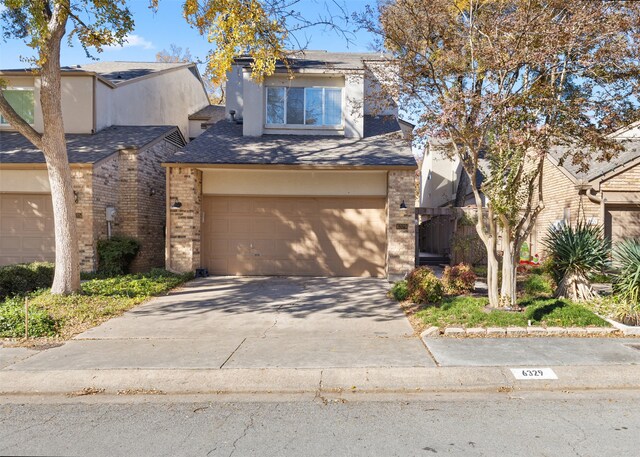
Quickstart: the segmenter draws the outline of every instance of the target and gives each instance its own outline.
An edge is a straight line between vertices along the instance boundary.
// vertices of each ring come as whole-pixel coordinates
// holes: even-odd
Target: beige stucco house
[[[389,100],[383,107],[374,96],[384,68],[390,63],[378,54],[329,53],[322,51],[307,51],[292,55],[290,73],[282,66],[260,85],[250,78],[250,59],[238,58],[228,76],[225,117],[164,162],[167,172],[167,226],[166,267],[171,270],[183,272],[205,267],[211,275],[296,275],[398,277],[413,269],[415,231],[414,220],[416,163],[410,145],[397,120],[397,106]]]
[[[209,105],[202,81],[194,64],[122,62],[101,62],[94,64],[63,68],[62,81],[62,106],[75,194],[81,265],[82,271],[93,271],[97,268],[96,242],[110,233],[127,235],[138,239],[143,246],[132,267],[137,271],[164,265],[165,171],[159,164],[185,144],[190,135],[189,116]],[[0,118],[0,265],[38,260],[53,260],[55,251],[50,190],[43,154]],[[4,95],[15,109],[38,131],[42,131],[42,115],[39,102],[40,77],[31,70],[0,70],[0,78],[8,82]]]

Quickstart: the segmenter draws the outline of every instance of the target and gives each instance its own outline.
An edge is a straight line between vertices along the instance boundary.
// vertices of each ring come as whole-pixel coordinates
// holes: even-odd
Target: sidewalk
[[[80,394],[84,392],[103,392],[107,394],[146,392],[173,394],[242,393],[308,393],[313,395],[361,393],[474,392],[497,392],[548,390],[640,389],[640,349],[640,340],[607,339],[535,338],[509,339],[464,339],[436,338],[428,342],[429,351],[435,356],[435,363],[425,348],[424,357],[432,362],[419,366],[337,367],[325,366],[299,368],[267,367],[221,368],[183,368],[179,362],[160,368],[121,368],[104,365],[73,368],[56,366],[60,359],[47,356],[49,363],[28,361],[36,354],[26,349],[0,348],[0,394]],[[558,379],[546,380],[516,380],[511,368],[551,368]]]

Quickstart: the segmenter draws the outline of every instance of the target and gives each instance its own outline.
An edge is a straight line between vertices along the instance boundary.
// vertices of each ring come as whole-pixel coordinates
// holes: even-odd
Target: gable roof
[[[402,138],[400,128],[395,118],[365,116],[364,123],[365,137],[361,139],[321,135],[264,135],[260,137],[242,136],[242,125],[225,120],[219,121],[167,160],[165,163],[233,165],[300,165],[323,166],[349,166],[416,167],[416,160],[412,153],[410,143]]]
[[[61,67],[62,73],[70,75],[79,74],[96,75],[99,79],[112,87],[115,87],[124,83],[152,75],[156,75],[184,67],[195,67],[195,63],[139,62],[116,61],[105,61],[86,64]],[[0,70],[0,74],[15,75],[32,75],[38,73],[38,69],[32,68],[23,68],[21,69],[4,69]]]
[[[329,52],[322,50],[305,50],[303,51],[292,51],[288,57],[288,61],[292,69],[320,69],[361,70],[365,68],[365,61],[386,61],[391,60],[391,54],[370,53]],[[242,55],[235,59],[235,62],[244,66],[249,66],[253,59],[247,55]],[[281,69],[285,68],[285,64],[281,61],[276,62],[276,68]]]
[[[122,149],[138,149],[160,138],[165,138],[177,130],[176,126],[112,126],[94,134],[66,134],[69,163],[77,163],[92,164],[100,161]],[[0,131],[0,164],[45,163],[44,154],[21,134],[17,132]],[[173,136],[169,139],[173,141]]]
[[[615,157],[609,161],[592,161],[586,171],[582,170],[580,165],[573,164],[573,155],[570,147],[566,146],[556,147],[549,152],[553,163],[565,169],[573,179],[591,182],[617,169],[633,162],[640,158],[640,138],[619,139],[625,149]]]

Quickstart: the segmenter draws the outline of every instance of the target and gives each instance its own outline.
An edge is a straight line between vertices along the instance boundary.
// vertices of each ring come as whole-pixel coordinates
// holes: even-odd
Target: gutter
[[[579,180],[575,186],[579,193],[577,194],[586,196],[592,203],[599,205],[602,203],[602,199],[594,194],[595,190],[590,183],[583,181],[585,180]]]

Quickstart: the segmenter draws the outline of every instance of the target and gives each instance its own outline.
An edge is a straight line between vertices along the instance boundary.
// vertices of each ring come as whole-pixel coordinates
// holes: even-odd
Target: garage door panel
[[[0,265],[38,261],[52,261],[55,257],[54,227],[52,206],[50,195],[42,194],[8,194],[0,194]]]
[[[605,234],[614,244],[625,239],[634,238],[640,238],[640,205],[608,205],[606,209],[605,220]]]
[[[204,196],[203,207],[206,217],[203,226],[202,261],[212,274],[258,275],[324,275],[347,276],[384,276],[386,242],[385,207],[385,198],[286,197],[240,197]]]

